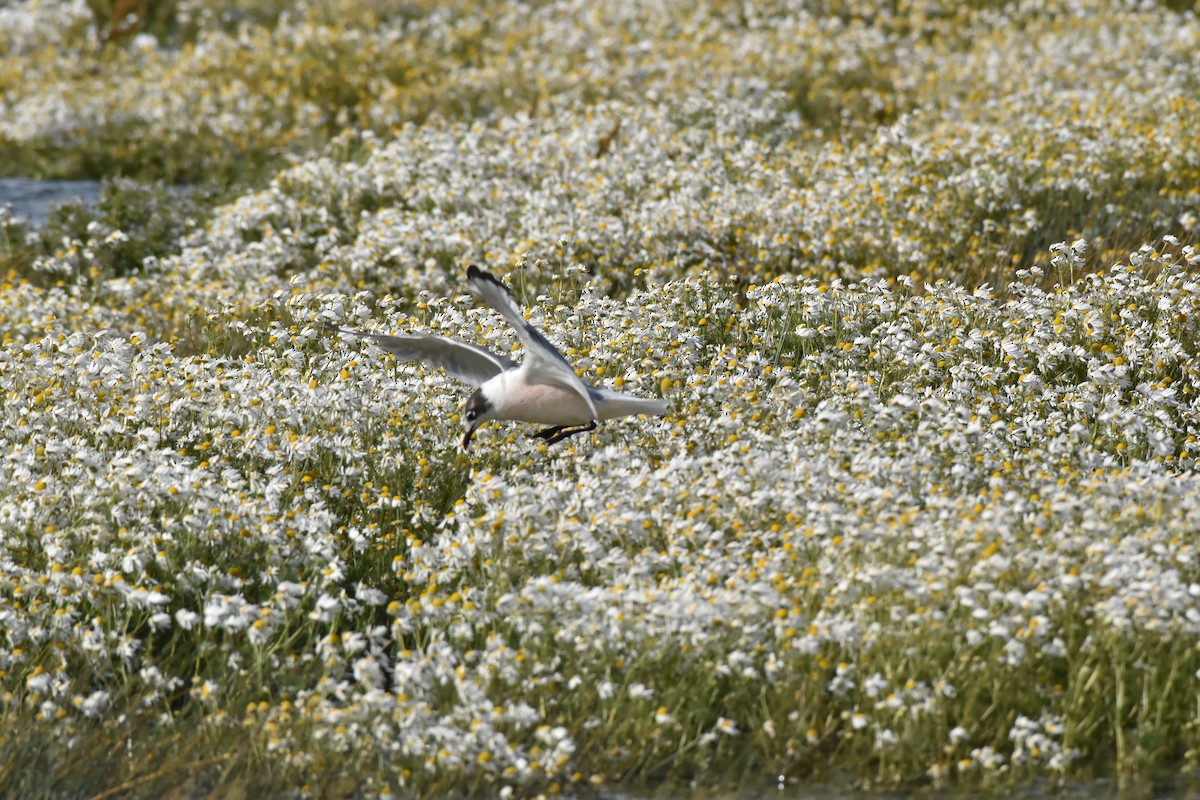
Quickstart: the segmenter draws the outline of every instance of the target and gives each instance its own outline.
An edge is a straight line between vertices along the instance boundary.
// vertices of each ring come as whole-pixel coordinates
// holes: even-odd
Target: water
[[[99,181],[48,181],[19,178],[0,178],[0,207],[11,205],[13,216],[25,219],[35,228],[45,223],[53,206],[60,203],[79,199],[86,204],[93,205],[99,201],[101,185]]]

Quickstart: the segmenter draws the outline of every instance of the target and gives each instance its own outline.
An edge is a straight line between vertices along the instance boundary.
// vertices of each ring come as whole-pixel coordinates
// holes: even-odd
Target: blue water
[[[45,223],[53,206],[59,203],[79,200],[92,206],[99,201],[101,184],[96,181],[46,181],[17,178],[0,178],[0,207],[7,205],[11,206],[13,216],[24,219],[35,228]]]

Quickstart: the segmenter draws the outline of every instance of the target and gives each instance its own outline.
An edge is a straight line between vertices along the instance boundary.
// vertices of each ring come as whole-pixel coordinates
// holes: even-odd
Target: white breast
[[[527,383],[522,369],[502,373],[486,383],[483,389],[493,405],[495,418],[528,422],[556,426],[585,424],[593,418],[585,400],[574,390],[555,385]]]

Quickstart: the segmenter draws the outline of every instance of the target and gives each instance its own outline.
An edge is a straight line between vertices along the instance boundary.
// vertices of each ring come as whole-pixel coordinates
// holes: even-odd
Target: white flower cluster
[[[445,87],[438,76],[372,74],[358,129],[217,211],[163,257],[116,275],[105,259],[128,235],[97,223],[0,286],[0,716],[14,732],[36,726],[69,743],[108,720],[150,719],[157,737],[205,733],[292,775],[341,770],[366,795],[530,793],[632,776],[717,778],[724,766],[763,766],[770,775],[870,766],[879,777],[1068,773],[1139,725],[1170,754],[1198,747],[1194,699],[1200,672],[1200,478],[1200,281],[1189,236],[1196,231],[1195,18],[1161,8],[1072,1],[1047,26],[1026,6],[956,12],[917,2],[909,14],[806,11],[789,4],[504,4],[491,29],[449,10],[373,26],[324,24],[318,12],[282,18],[276,28],[207,29],[194,46],[117,52],[94,80],[159,72],[161,83],[128,79],[124,95],[79,89],[77,63],[36,56],[56,3],[29,1],[0,10],[32,21],[0,29],[0,57],[35,56],[0,76],[0,140],[67,139],[126,112],[165,142],[200,118],[230,146],[335,114],[271,81],[310,63],[285,59],[256,86],[191,82],[223,65],[262,66],[255,53],[335,51],[470,54],[454,102],[532,73],[545,82],[540,110],[504,106],[469,122],[441,107],[424,125],[416,86]],[[671,401],[670,417],[616,421],[550,449],[513,424],[483,427],[469,456],[457,450],[463,387],[420,365],[399,365],[375,345],[327,335],[325,321],[385,332],[428,331],[512,351],[509,328],[462,291],[462,265],[473,260],[505,275],[537,324],[591,382]],[[1175,233],[1109,260],[1110,240],[1152,229]]]
[[[425,329],[510,348],[500,320],[461,297],[426,297],[411,316],[367,297],[296,292],[258,305],[258,321],[209,312],[203,334],[242,351],[236,358],[150,340],[118,320],[143,308],[114,309],[103,292],[125,292],[128,285],[6,288],[1,433],[7,482],[0,504],[4,675],[41,716],[69,726],[110,709],[117,689],[152,709],[187,688],[199,703],[226,709],[260,668],[277,676],[280,689],[251,718],[271,751],[303,757],[309,736],[329,748],[385,751],[410,773],[396,786],[467,770],[513,786],[600,768],[575,763],[590,736],[631,748],[649,731],[701,731],[703,742],[722,748],[757,730],[784,753],[815,753],[830,731],[812,728],[805,697],[846,710],[844,736],[869,735],[868,747],[892,754],[940,729],[950,750],[967,753],[984,722],[970,717],[971,685],[982,671],[1021,685],[1012,701],[1041,703],[1045,720],[1064,715],[1038,675],[1102,653],[1113,636],[1153,654],[1157,642],[1200,638],[1200,581],[1192,527],[1200,512],[1197,488],[1200,283],[1172,257],[1154,253],[1155,269],[1120,267],[1052,293],[1019,283],[1006,299],[946,282],[899,294],[880,282],[829,285],[787,278],[747,289],[742,300],[721,286],[689,278],[612,300],[584,285],[575,303],[534,302],[533,315],[594,380],[671,398],[675,417],[623,421],[549,451],[514,426],[485,429],[473,464],[456,452],[459,391],[421,366],[392,366],[377,348],[323,337],[304,317],[349,318],[386,329]],[[1010,762],[1064,770],[1084,742],[1054,751],[1013,727]],[[164,640],[205,651],[203,673],[173,661]],[[116,675],[143,675],[123,689]]]
[[[519,252],[554,260],[553,242],[570,236],[582,264],[625,288],[635,267],[654,282],[692,273],[769,277],[782,273],[853,276],[910,274],[998,282],[1072,230],[1099,243],[1088,257],[1093,268],[1120,257],[1148,230],[1194,235],[1200,173],[1194,102],[1200,24],[1159,4],[1120,5],[1095,0],[945,14],[940,3],[866,4],[858,13],[786,3],[697,5],[678,0],[630,10],[622,3],[515,4],[380,17],[373,5],[283,15],[273,28],[244,24],[231,31],[212,20],[187,46],[107,48],[97,53],[93,38],[72,39],[83,4],[29,0],[7,14],[37,21],[0,27],[0,53],[13,53],[12,68],[0,78],[0,139],[28,148],[85,149],[116,138],[127,151],[150,150],[135,166],[178,148],[184,174],[205,175],[204,155],[216,161],[239,149],[266,154],[322,142],[313,131],[339,131],[327,160],[305,160],[268,190],[242,199],[213,224],[211,244],[228,269],[269,260],[268,272],[325,260],[341,279],[438,283],[425,266],[511,258]]]
[[[1027,765],[1041,761],[1053,772],[1064,772],[1073,760],[1079,757],[1079,751],[1072,749],[1063,749],[1061,740],[1065,732],[1065,725],[1061,718],[1051,715],[1045,715],[1039,720],[1033,720],[1023,716],[1018,716],[1009,735],[1014,747],[1012,758],[1014,764]]]

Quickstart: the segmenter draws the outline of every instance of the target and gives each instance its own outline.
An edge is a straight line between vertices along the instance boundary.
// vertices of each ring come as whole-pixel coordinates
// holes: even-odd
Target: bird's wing
[[[576,391],[586,402],[594,418],[597,414],[595,405],[587,386],[581,381],[563,355],[538,330],[525,320],[523,313],[508,289],[491,274],[472,264],[468,269],[467,277],[474,292],[496,311],[513,327],[526,350],[524,365],[533,381],[556,385]]]
[[[477,387],[501,372],[518,367],[516,362],[506,356],[494,353],[484,348],[453,339],[434,335],[388,335],[367,333],[326,325],[330,329],[349,335],[372,340],[402,361],[420,361],[435,367],[440,367],[453,377],[473,386]]]

